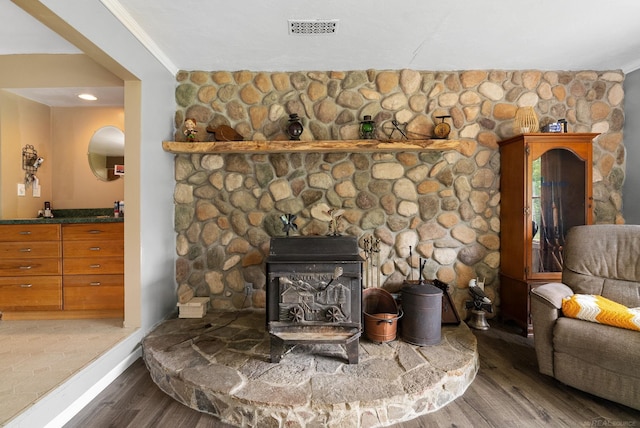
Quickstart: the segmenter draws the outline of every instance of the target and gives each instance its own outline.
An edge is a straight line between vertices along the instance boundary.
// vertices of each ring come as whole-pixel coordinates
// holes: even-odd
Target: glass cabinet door
[[[554,148],[543,153],[532,161],[531,182],[531,237],[531,273],[561,272],[563,264],[563,250],[566,234],[572,226],[587,224],[587,198],[585,181],[588,177],[586,170],[586,162],[570,150],[562,148]]]

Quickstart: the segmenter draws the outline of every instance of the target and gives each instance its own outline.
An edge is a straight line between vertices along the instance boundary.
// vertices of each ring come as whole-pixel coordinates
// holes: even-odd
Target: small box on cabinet
[[[195,297],[184,303],[178,303],[177,305],[179,308],[179,318],[202,318],[206,313],[208,308],[208,304],[211,298],[208,297]]]

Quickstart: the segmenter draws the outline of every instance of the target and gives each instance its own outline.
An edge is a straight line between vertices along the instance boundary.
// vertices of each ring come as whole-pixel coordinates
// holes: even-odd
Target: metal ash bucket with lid
[[[405,281],[401,294],[402,309],[404,313],[401,329],[402,339],[409,343],[422,346],[439,344],[441,340],[442,302],[443,291],[431,284],[420,281],[418,282]]]

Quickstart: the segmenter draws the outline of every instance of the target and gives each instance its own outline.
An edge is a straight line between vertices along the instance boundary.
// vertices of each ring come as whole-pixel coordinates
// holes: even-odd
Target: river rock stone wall
[[[451,137],[464,142],[457,150],[391,153],[204,154],[177,154],[175,198],[177,243],[176,278],[180,288],[191,288],[198,295],[211,296],[214,308],[265,307],[265,264],[270,236],[283,236],[282,214],[297,214],[297,235],[322,235],[330,233],[330,209],[344,209],[338,224],[340,232],[357,236],[363,249],[365,237],[373,236],[380,240],[380,284],[394,292],[406,278],[437,278],[452,285],[454,301],[462,315],[468,295],[467,282],[476,275],[486,279],[487,292],[499,307],[500,160],[497,141],[514,135],[513,122],[518,107],[533,106],[542,125],[565,117],[571,132],[601,132],[594,144],[594,218],[597,223],[623,223],[621,208],[625,163],[623,139],[623,73],[618,71],[545,72],[541,71],[466,71],[462,72],[388,71],[371,70],[346,72],[226,72],[182,71],[177,74],[175,130],[175,141],[184,141],[184,118],[196,118],[199,141],[209,141],[213,135],[206,130],[222,125],[231,126],[247,140],[286,140],[284,130],[289,114],[296,113],[304,120],[303,140],[358,139],[359,121],[367,114],[375,119],[379,139],[400,137],[390,121],[397,121],[409,138],[424,139],[431,135],[438,116],[450,115]],[[428,259],[423,273],[419,273],[419,258]]]

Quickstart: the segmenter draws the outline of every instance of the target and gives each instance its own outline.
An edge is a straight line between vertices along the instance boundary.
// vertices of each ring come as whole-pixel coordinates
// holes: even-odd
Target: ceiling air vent
[[[294,35],[308,35],[331,34],[336,34],[339,20],[337,19],[323,20],[319,19],[313,20],[292,20],[288,20],[289,30],[289,34]]]

